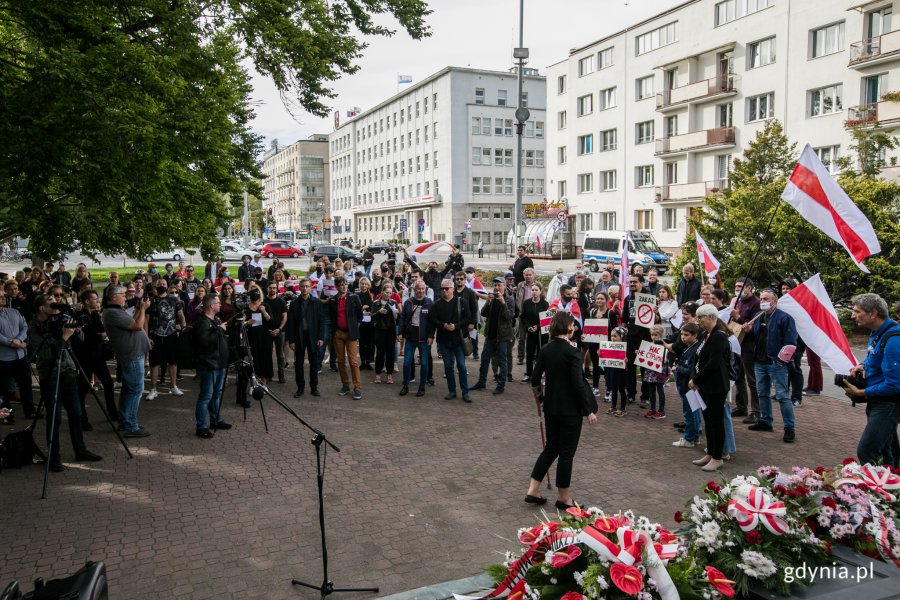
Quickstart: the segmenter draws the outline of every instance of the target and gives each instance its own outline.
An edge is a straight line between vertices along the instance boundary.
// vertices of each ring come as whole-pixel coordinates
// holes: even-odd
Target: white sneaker
[[[601,393],[599,389],[600,388],[593,388],[593,394],[595,397],[599,397]]]
[[[179,389],[176,385],[173,385],[170,389],[170,395],[177,396],[182,396],[184,395],[183,391]]]
[[[673,446],[677,447],[690,448],[695,447],[696,443],[688,441],[681,437],[678,441],[672,443]]]
[[[150,401],[155,400],[158,396],[158,391],[154,388],[152,388],[149,392],[147,396],[147,400]]]

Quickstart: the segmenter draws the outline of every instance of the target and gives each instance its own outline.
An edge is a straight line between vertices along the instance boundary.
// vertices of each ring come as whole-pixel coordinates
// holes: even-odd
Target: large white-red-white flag
[[[630,267],[628,250],[629,238],[626,236],[623,242],[622,252],[620,262],[619,282],[620,290],[619,295],[622,302],[630,295],[629,276],[630,278]]]
[[[875,232],[869,220],[840,187],[825,167],[808,143],[804,149],[781,197],[790,204],[808,221],[846,249],[859,268],[865,272],[869,272],[862,261],[869,256],[880,252],[881,248]]]
[[[851,368],[858,363],[852,352],[846,336],[839,322],[837,314],[818,273],[817,274],[792,290],[778,301],[778,308],[787,313],[794,318],[798,334],[812,351],[819,355],[824,362],[837,374],[849,374]]]
[[[713,255],[705,241],[698,232],[695,232],[697,250],[700,261],[703,265],[707,277],[715,277],[721,267],[720,263]]]

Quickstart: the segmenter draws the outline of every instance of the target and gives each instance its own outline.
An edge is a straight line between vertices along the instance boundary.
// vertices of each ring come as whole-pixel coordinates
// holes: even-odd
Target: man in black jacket
[[[628,403],[634,402],[637,385],[637,374],[636,355],[642,341],[651,341],[650,330],[635,323],[635,315],[636,309],[635,294],[643,293],[643,275],[629,275],[629,282],[630,295],[624,302],[622,318],[627,327],[626,345],[626,379]],[[649,386],[642,381],[640,397],[641,407],[646,408],[649,397]]]
[[[514,298],[506,293],[506,280],[502,277],[494,278],[493,294],[487,297],[487,302],[480,312],[485,321],[485,338],[484,347],[481,357],[479,380],[470,390],[485,389],[488,368],[494,355],[498,355],[499,365],[499,375],[496,387],[492,394],[497,395],[504,393],[509,371],[508,358],[509,347],[515,315],[515,305]]]
[[[213,430],[228,430],[233,426],[220,418],[221,397],[224,385],[229,353],[228,342],[225,330],[227,326],[216,317],[221,307],[221,300],[217,294],[208,294],[203,301],[203,315],[194,326],[193,337],[196,359],[196,369],[201,383],[196,408],[196,435],[201,438],[208,439],[214,436]]]
[[[445,267],[442,274],[450,273],[455,274],[462,271],[464,267],[464,259],[460,251],[460,247],[457,243],[453,248],[452,252],[445,262]]]
[[[359,328],[362,318],[362,305],[358,296],[348,294],[348,284],[346,278],[341,276],[333,279],[338,293],[326,301],[329,312],[333,331],[333,342],[337,357],[338,368],[342,384],[340,395],[347,395],[350,391],[351,375],[353,386],[353,400],[361,400],[360,356],[359,351]],[[348,374],[348,361],[350,369]]]
[[[527,256],[525,247],[521,245],[517,247],[517,258],[514,264],[509,266],[514,276],[515,285],[523,281],[524,281],[524,271],[527,267],[533,269],[534,265],[532,259]]]
[[[309,364],[310,389],[313,396],[319,396],[318,385],[318,349],[323,346],[324,334],[324,323],[320,313],[320,302],[310,296],[311,286],[310,280],[304,279],[299,282],[300,295],[291,302],[288,313],[288,320],[284,336],[295,356],[295,370],[297,387],[294,397],[298,398],[304,394],[305,380],[303,371],[304,355],[308,358]]]
[[[698,300],[700,297],[701,281],[695,277],[693,264],[688,263],[684,265],[682,272],[683,276],[678,285],[676,293],[676,302],[679,307],[685,302]]]
[[[471,321],[468,304],[461,296],[455,296],[453,284],[449,278],[441,282],[441,297],[434,305],[430,314],[430,318],[435,329],[435,336],[443,359],[448,388],[448,394],[444,398],[450,400],[456,398],[456,384],[454,374],[454,362],[458,371],[463,402],[470,403],[465,356],[462,343],[463,338],[469,335],[468,325]]]
[[[250,265],[252,257],[248,254],[242,255],[242,264],[238,267],[237,280],[240,282],[246,282],[247,280],[252,278],[252,270]]]
[[[455,283],[454,295],[463,299],[468,304],[469,323],[467,324],[466,335],[469,335],[472,341],[473,349],[472,358],[478,361],[478,342],[477,329],[479,316],[478,311],[478,297],[476,293],[466,285],[466,275],[461,271],[454,274],[454,285]],[[475,332],[474,337],[471,332]]]

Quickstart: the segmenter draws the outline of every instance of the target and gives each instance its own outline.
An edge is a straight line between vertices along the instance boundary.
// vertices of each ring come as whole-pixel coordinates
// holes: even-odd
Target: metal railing
[[[729,144],[733,144],[735,140],[735,132],[734,127],[722,127],[712,129],[689,133],[662,139],[656,141],[656,154],[662,154],[673,152],[692,150],[716,145]]]
[[[664,92],[657,94],[657,108],[664,108],[676,103],[687,102],[723,93],[735,91],[734,83],[735,75],[731,74],[721,74],[717,76],[709,79],[662,91]],[[689,91],[685,88],[691,88],[696,87],[696,91]]]
[[[665,184],[657,187],[655,191],[657,202],[678,201],[696,199],[717,194],[729,187],[729,180],[726,178],[700,182]]]

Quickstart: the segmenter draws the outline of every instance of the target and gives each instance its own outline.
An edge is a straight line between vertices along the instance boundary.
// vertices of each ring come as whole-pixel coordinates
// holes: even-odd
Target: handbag
[[[461,340],[464,356],[471,356],[474,351],[473,344],[471,338],[467,334],[467,333],[460,329]],[[458,308],[458,320],[461,320],[461,298],[459,297],[457,298],[458,302],[457,306]]]

